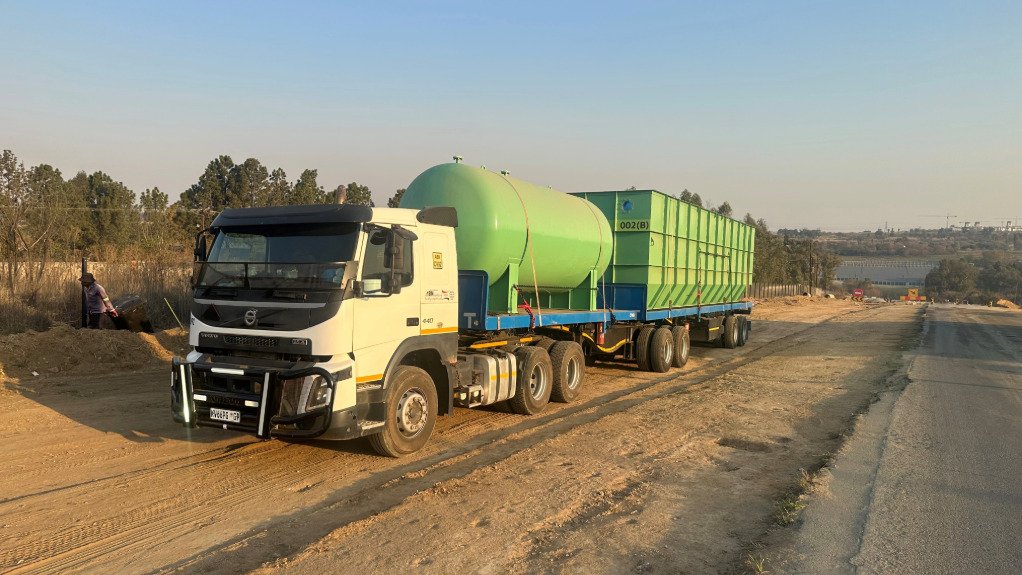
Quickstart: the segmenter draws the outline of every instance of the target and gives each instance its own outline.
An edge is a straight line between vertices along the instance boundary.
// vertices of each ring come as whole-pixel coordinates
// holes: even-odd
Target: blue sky
[[[454,156],[565,191],[647,186],[674,193],[686,188],[715,203],[729,201],[739,215],[750,212],[777,227],[820,227],[837,230],[943,225],[944,219],[923,216],[951,213],[959,220],[995,221],[1022,217],[1022,2],[831,2],[427,3],[255,2],[95,3],[2,1],[4,70],[0,75],[0,148],[11,148],[27,164],[52,163],[68,176],[79,170],[104,170],[138,192],[156,185],[176,199],[214,156],[255,157],[295,179],[303,168],[317,168],[326,188],[355,180],[372,187],[378,203],[430,166]]]

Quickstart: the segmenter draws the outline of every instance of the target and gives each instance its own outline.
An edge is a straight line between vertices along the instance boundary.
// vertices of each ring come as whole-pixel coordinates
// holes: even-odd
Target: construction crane
[[[943,215],[924,215],[919,217],[942,217],[946,219],[946,223],[945,228],[950,228],[950,218],[955,217],[955,218],[959,217],[959,216],[948,213]]]

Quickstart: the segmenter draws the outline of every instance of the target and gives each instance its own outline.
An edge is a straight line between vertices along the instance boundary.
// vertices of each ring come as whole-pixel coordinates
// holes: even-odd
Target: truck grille
[[[213,373],[205,370],[193,370],[193,383],[195,391],[218,391],[256,395],[261,393],[263,382],[261,377],[245,376],[239,376]]]
[[[225,335],[223,338],[224,343],[233,346],[240,346],[262,348],[271,348],[276,347],[277,343],[276,338],[268,337],[242,336],[238,335]]]

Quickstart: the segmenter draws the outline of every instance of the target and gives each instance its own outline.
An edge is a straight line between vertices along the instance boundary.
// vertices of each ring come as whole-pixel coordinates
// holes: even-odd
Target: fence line
[[[805,284],[764,284],[754,283],[748,286],[747,297],[754,299],[761,299],[777,297],[799,296],[807,293],[811,293],[815,296],[824,296],[824,290],[817,288],[811,288]]]

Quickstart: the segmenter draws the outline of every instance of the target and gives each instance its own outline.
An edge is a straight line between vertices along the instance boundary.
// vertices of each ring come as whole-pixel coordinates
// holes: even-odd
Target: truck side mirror
[[[405,230],[395,227],[388,234],[385,252],[385,266],[390,269],[388,291],[391,295],[400,293],[402,286],[402,279],[401,275],[405,267],[405,235],[400,232],[410,233]]]
[[[404,241],[392,233],[391,238],[391,243],[387,249],[390,261],[390,271],[388,280],[388,292],[391,294],[400,294],[402,281],[401,273],[404,268]]]
[[[198,234],[197,234],[195,243],[194,254],[195,261],[205,261],[207,254],[207,242],[206,231],[204,230]]]
[[[389,234],[386,249],[386,259],[385,266],[391,269],[400,270],[404,268],[404,241],[395,234]]]

